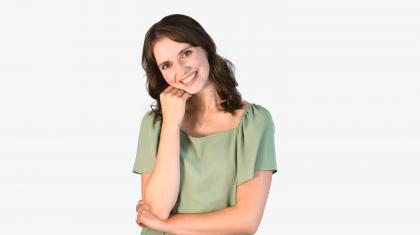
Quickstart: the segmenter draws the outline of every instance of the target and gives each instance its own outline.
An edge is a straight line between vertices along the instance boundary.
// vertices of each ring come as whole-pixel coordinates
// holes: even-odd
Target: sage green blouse
[[[181,130],[180,135],[180,186],[178,199],[170,214],[187,213],[202,213],[209,212],[236,205],[236,190],[237,186],[253,178],[255,170],[272,170],[273,174],[277,172],[274,135],[275,127],[270,112],[261,105],[251,103],[242,114],[239,125],[235,128],[222,131],[202,137],[193,137]],[[162,121],[159,117],[154,123],[152,111],[148,111],[142,118],[135,162],[132,171],[138,174],[151,173],[156,158]],[[143,227],[140,235],[154,235],[171,234]]]

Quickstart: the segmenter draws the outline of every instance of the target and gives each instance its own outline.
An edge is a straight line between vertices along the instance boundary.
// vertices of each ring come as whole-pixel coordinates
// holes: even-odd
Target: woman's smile
[[[180,82],[185,86],[188,87],[192,85],[196,79],[197,75],[197,71],[194,72],[194,73],[189,76],[185,79]]]

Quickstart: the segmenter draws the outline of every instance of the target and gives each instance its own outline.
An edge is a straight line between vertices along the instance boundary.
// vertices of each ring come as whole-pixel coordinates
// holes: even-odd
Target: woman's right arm
[[[161,128],[159,145],[156,158],[153,169],[146,187],[144,201],[147,205],[148,204],[154,214],[161,219],[166,220],[169,216],[171,211],[175,204],[178,197],[180,182],[180,128],[183,117],[185,113],[185,102],[191,95],[181,90],[169,87],[162,92],[161,99],[163,117],[162,128]]]

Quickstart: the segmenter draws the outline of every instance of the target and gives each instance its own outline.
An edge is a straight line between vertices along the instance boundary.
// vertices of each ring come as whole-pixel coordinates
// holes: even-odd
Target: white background
[[[140,196],[140,176],[131,172],[134,161],[141,118],[152,102],[145,89],[145,75],[139,64],[145,31],[164,16],[175,13],[187,14],[197,20],[215,40],[219,54],[231,60],[236,65],[236,76],[244,99],[261,105],[270,110],[276,125],[276,147],[278,171],[274,176],[264,216],[257,234],[341,234],[420,234],[420,110],[420,6],[417,1],[388,0],[319,1],[301,0],[269,2],[259,1],[95,1],[31,1],[0,2],[0,187],[0,234],[139,234],[140,228],[135,223],[135,206]]]

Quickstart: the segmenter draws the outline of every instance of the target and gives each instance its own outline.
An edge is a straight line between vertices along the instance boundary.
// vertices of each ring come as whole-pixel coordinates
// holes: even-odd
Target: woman
[[[146,34],[143,47],[142,66],[146,72],[148,92],[157,104],[142,117],[137,153],[132,172],[141,174],[141,186],[142,198],[136,206],[137,216],[136,223],[142,226],[142,235],[163,234],[252,234],[256,232],[262,218],[271,183],[272,174],[277,172],[274,141],[274,126],[270,112],[262,106],[243,100],[238,92],[232,64],[217,54],[215,43],[198,22],[186,15],[174,14],[165,17],[151,27]]]

